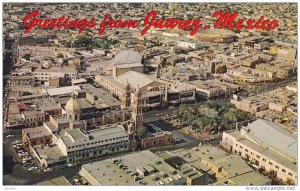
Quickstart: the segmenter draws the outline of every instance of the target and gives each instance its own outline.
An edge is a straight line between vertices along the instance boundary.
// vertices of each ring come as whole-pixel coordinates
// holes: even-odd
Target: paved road
[[[272,82],[270,83],[257,86],[254,88],[250,88],[246,90],[248,91],[240,92],[239,94],[244,97],[251,96],[251,94],[262,94],[260,93],[271,91],[279,87],[282,87],[292,82],[296,82],[296,79],[286,79],[279,82]],[[160,117],[156,116],[156,114],[161,113],[163,113],[168,114],[166,113],[172,114],[173,112],[174,111],[178,109],[178,107],[171,107],[173,106],[170,107],[165,109],[150,111],[144,113],[144,120],[146,123],[149,122],[159,120]],[[203,102],[198,103],[191,104],[190,103],[191,107],[199,106],[203,104]],[[219,100],[224,100],[229,102],[231,98],[231,97],[227,98],[219,98]]]
[[[200,142],[202,142],[191,135],[186,135],[182,129],[175,129],[169,124],[165,123],[161,120],[157,120],[157,121],[148,122],[154,125],[164,131],[168,131],[172,133],[174,137],[179,138],[180,140],[178,144],[174,146],[173,145],[169,146],[162,147],[151,149],[151,150],[155,151],[159,151],[167,149],[175,149],[189,147],[193,147],[199,145]]]

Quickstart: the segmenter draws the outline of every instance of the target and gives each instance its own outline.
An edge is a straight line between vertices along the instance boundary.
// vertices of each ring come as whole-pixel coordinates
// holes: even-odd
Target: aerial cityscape
[[[297,185],[298,136],[297,115],[297,3],[3,3],[3,173],[3,185],[28,185],[51,186],[55,185],[144,186],[177,185],[204,185],[215,186],[238,185],[242,186],[259,185]],[[107,28],[104,34],[98,34],[99,24],[94,29],[87,28],[81,34],[79,29],[48,29],[36,27],[25,33],[26,27],[23,22],[25,16],[38,10],[40,18],[57,18],[68,15],[74,18],[103,18],[108,12],[113,19],[134,19],[141,23],[147,13],[156,9],[158,18],[199,19],[208,28],[193,35],[186,29],[150,28],[145,35],[141,35],[142,27],[117,29]],[[214,28],[215,19],[211,15],[220,10],[239,13],[239,19],[258,19],[262,17],[278,21],[278,28],[273,30],[251,29],[233,30]]]

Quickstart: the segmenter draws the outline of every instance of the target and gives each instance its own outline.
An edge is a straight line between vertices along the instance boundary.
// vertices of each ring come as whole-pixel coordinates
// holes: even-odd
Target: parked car
[[[54,170],[52,168],[48,168],[43,171],[45,172],[49,172]]]
[[[80,181],[78,179],[74,179],[73,181],[75,185],[80,185]]]
[[[87,181],[82,178],[79,178],[80,182],[84,185],[87,185],[89,183]]]
[[[22,150],[22,147],[18,146],[15,148],[18,150]]]
[[[191,133],[191,132],[187,130],[183,131],[186,133],[184,134],[190,135]]]
[[[27,155],[24,153],[18,153],[19,158],[20,157],[23,157]]]
[[[30,172],[34,171],[36,170],[32,167],[29,167],[27,170]]]
[[[10,135],[12,134],[8,135],[7,134],[6,138],[14,138],[16,136],[14,135]]]

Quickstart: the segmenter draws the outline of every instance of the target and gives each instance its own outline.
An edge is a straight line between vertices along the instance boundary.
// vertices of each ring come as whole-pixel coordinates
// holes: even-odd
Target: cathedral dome
[[[79,103],[75,98],[75,96],[73,93],[72,96],[70,100],[68,100],[68,102],[66,104],[65,110],[68,112],[73,112],[80,111],[81,107]]]

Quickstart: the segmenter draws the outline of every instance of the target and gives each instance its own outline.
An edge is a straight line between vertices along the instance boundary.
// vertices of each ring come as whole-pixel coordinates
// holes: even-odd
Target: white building
[[[246,127],[242,127],[241,131],[225,132],[223,134],[221,145],[229,150],[242,156],[245,160],[249,160],[255,168],[260,168],[272,174],[278,178],[290,184],[297,184],[297,138],[285,130],[280,126],[276,124],[262,119],[258,119],[250,124]]]
[[[58,148],[60,149],[63,154],[67,156],[67,163],[75,163],[94,158],[123,152],[128,151],[129,147],[129,136],[127,132],[120,126],[112,126],[85,132],[78,128],[64,131],[63,133],[57,135],[53,133],[53,143],[57,144]]]
[[[49,69],[36,69],[33,73],[34,76],[36,80],[44,81],[48,81],[51,78],[57,78],[59,77],[69,79],[76,78],[78,74],[78,71],[74,68],[51,68]]]
[[[190,49],[190,48],[195,49],[199,47],[199,45],[198,47],[199,43],[190,41],[189,42],[187,41],[179,41],[178,44],[179,47]]]

